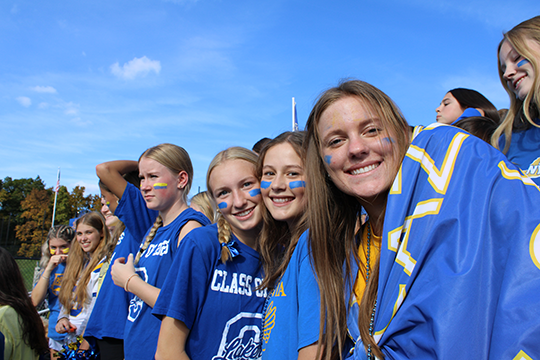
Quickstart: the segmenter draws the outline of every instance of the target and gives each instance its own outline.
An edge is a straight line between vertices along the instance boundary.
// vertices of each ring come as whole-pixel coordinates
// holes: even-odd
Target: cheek
[[[268,189],[270,187],[271,183],[271,181],[261,181],[260,185],[261,187],[261,189]]]
[[[253,198],[258,197],[256,196],[261,195],[261,189],[257,188],[258,189],[253,189],[249,191],[249,195]]]
[[[223,201],[217,204],[218,209],[220,210],[224,210],[228,208],[229,206],[229,204],[227,202]]]
[[[152,185],[155,190],[167,190],[168,186],[168,184],[166,183],[156,183]]]

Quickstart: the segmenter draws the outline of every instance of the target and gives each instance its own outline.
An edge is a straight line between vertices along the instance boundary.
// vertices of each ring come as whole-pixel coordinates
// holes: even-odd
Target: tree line
[[[52,217],[55,194],[52,187],[46,188],[42,179],[38,176],[34,179],[30,178],[24,179],[13,179],[9,177],[0,180],[0,246],[4,247],[14,255],[26,257],[39,257],[41,245],[45,240],[52,223]],[[55,220],[55,225],[62,224],[69,224],[70,220],[88,211],[98,211],[101,207],[100,197],[96,195],[90,195],[84,196],[85,186],[76,186],[70,193],[65,186],[60,186],[58,193]]]

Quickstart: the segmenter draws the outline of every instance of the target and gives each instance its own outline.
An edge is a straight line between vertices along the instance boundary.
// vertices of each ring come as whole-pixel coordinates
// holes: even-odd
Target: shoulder
[[[185,247],[189,246],[199,248],[203,252],[213,251],[211,249],[219,249],[220,246],[218,238],[217,224],[207,226],[199,227],[194,229],[187,234],[180,243],[180,245]]]

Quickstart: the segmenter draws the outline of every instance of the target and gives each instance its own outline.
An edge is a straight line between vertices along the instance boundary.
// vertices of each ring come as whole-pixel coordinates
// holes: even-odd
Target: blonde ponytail
[[[137,254],[133,264],[137,265],[142,255],[152,241],[158,229],[163,226],[163,221],[161,216],[158,216],[155,221],[149,233],[146,238],[144,243]]]

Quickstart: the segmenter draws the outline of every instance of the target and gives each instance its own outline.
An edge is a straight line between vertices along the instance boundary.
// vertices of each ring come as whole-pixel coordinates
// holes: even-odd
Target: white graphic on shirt
[[[132,322],[134,322],[138,317],[140,313],[144,303],[144,301],[139,298],[140,297],[134,296],[131,300],[129,306],[128,316],[127,319]],[[145,267],[139,267],[134,269],[145,282],[148,282],[148,275]]]
[[[261,336],[261,331],[259,325],[261,322],[262,314],[258,313],[241,312],[226,323],[222,336],[217,355],[212,358],[212,360],[238,360],[261,359],[261,346],[260,342]]]

